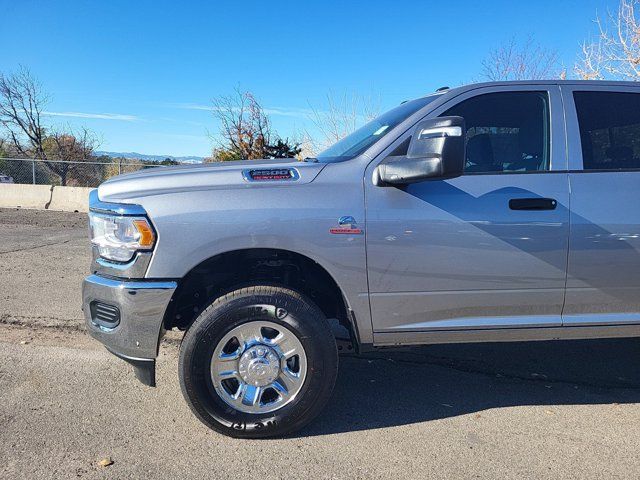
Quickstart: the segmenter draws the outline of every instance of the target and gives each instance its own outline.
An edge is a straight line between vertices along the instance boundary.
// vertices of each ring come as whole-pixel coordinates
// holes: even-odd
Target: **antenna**
[[[444,86],[439,88],[436,90],[436,92],[440,92],[445,91],[450,89],[450,87],[448,86]]]

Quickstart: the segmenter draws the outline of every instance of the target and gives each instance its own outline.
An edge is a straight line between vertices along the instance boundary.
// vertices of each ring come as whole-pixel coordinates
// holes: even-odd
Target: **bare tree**
[[[221,96],[213,99],[213,114],[220,124],[220,136],[222,140],[218,141],[219,147],[214,150],[214,157],[223,157],[219,160],[246,159],[253,159],[266,158],[266,147],[271,141],[271,124],[261,105],[251,93],[236,88],[234,94],[227,96]]]
[[[234,94],[227,96],[221,96],[213,99],[213,115],[220,123],[219,138],[213,140],[218,144],[212,151],[212,157],[207,161],[226,161],[244,159],[249,160],[267,158],[293,158],[301,152],[298,143],[280,137],[272,127],[268,114],[252,93],[236,88]]]
[[[581,45],[581,49],[578,60],[574,66],[574,71],[578,77],[583,80],[601,80],[604,78],[603,74],[604,56],[603,58],[602,44],[599,42],[585,42]]]
[[[70,178],[76,179],[76,183],[80,180],[95,176],[95,165],[85,165],[77,162],[86,162],[93,159],[93,152],[97,148],[98,142],[96,137],[92,132],[85,128],[81,128],[75,131],[68,128],[63,132],[54,132],[43,139],[43,150],[45,154],[45,158],[44,162],[50,171],[60,177],[60,185],[66,186]]]
[[[0,73],[0,123],[6,130],[15,150],[20,154],[28,154],[33,155],[37,158],[46,158],[43,146],[45,132],[41,120],[42,111],[48,100],[47,96],[42,90],[41,86],[26,68],[22,67],[15,73],[6,75]]]
[[[558,53],[542,46],[531,37],[521,43],[514,37],[504,45],[493,49],[482,63],[482,75],[486,80],[493,81],[524,80],[546,79],[565,75],[559,61]]]
[[[640,0],[621,0],[617,12],[608,12],[607,18],[603,21],[598,16],[595,21],[598,31],[597,40],[583,43],[579,60],[576,64],[574,70],[579,77],[585,79],[603,79],[608,77],[623,80],[640,81]]]
[[[93,159],[93,152],[98,144],[96,136],[86,128],[81,128],[75,131],[68,127],[64,130],[57,131],[42,124],[43,110],[49,99],[39,83],[26,68],[20,67],[16,73],[6,75],[0,73],[0,124],[7,132],[10,150],[17,155],[40,159],[52,173],[59,177],[61,185],[66,185],[71,175],[75,174],[76,180],[81,176],[87,176],[91,167],[62,162],[81,162]]]
[[[374,102],[372,98],[344,93],[340,97],[330,92],[326,97],[328,105],[324,111],[310,106],[310,112],[309,119],[320,133],[321,138],[315,138],[307,130],[301,135],[302,139],[300,142],[303,152],[308,152],[308,156],[312,156],[330,146],[348,135],[365,123],[373,119],[379,115],[379,102]]]

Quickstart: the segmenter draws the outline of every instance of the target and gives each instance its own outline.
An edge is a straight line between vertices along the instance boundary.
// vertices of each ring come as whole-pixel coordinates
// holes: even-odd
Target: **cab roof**
[[[438,89],[437,91],[425,96],[430,96],[436,94],[442,94],[454,91],[463,91],[486,87],[505,86],[518,86],[516,85],[527,86],[571,85],[592,86],[608,86],[631,87],[640,88],[640,82],[626,81],[594,80],[570,80],[551,79],[547,80],[533,80],[511,81],[496,81],[472,83],[445,89]]]

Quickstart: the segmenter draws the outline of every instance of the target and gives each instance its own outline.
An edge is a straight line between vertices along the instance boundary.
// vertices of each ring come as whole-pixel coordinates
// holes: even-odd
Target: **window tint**
[[[575,91],[574,96],[579,124],[583,158],[583,169],[588,170],[640,169],[640,93],[626,93],[585,91],[581,92]]]
[[[464,116],[467,129],[467,157],[464,171],[470,173],[543,171],[549,169],[549,118],[548,97],[545,92],[504,92],[480,95],[464,101],[445,112],[441,116]]]

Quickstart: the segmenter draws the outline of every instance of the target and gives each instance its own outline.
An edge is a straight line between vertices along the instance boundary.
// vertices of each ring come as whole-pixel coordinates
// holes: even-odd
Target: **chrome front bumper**
[[[92,274],[83,281],[83,308],[87,329],[91,336],[103,343],[110,352],[134,365],[138,378],[147,385],[155,386],[155,361],[158,351],[159,342],[164,332],[163,323],[164,314],[178,284],[173,281],[136,281],[116,280]],[[118,308],[120,321],[113,327],[107,326],[96,318],[92,308],[97,302]]]

